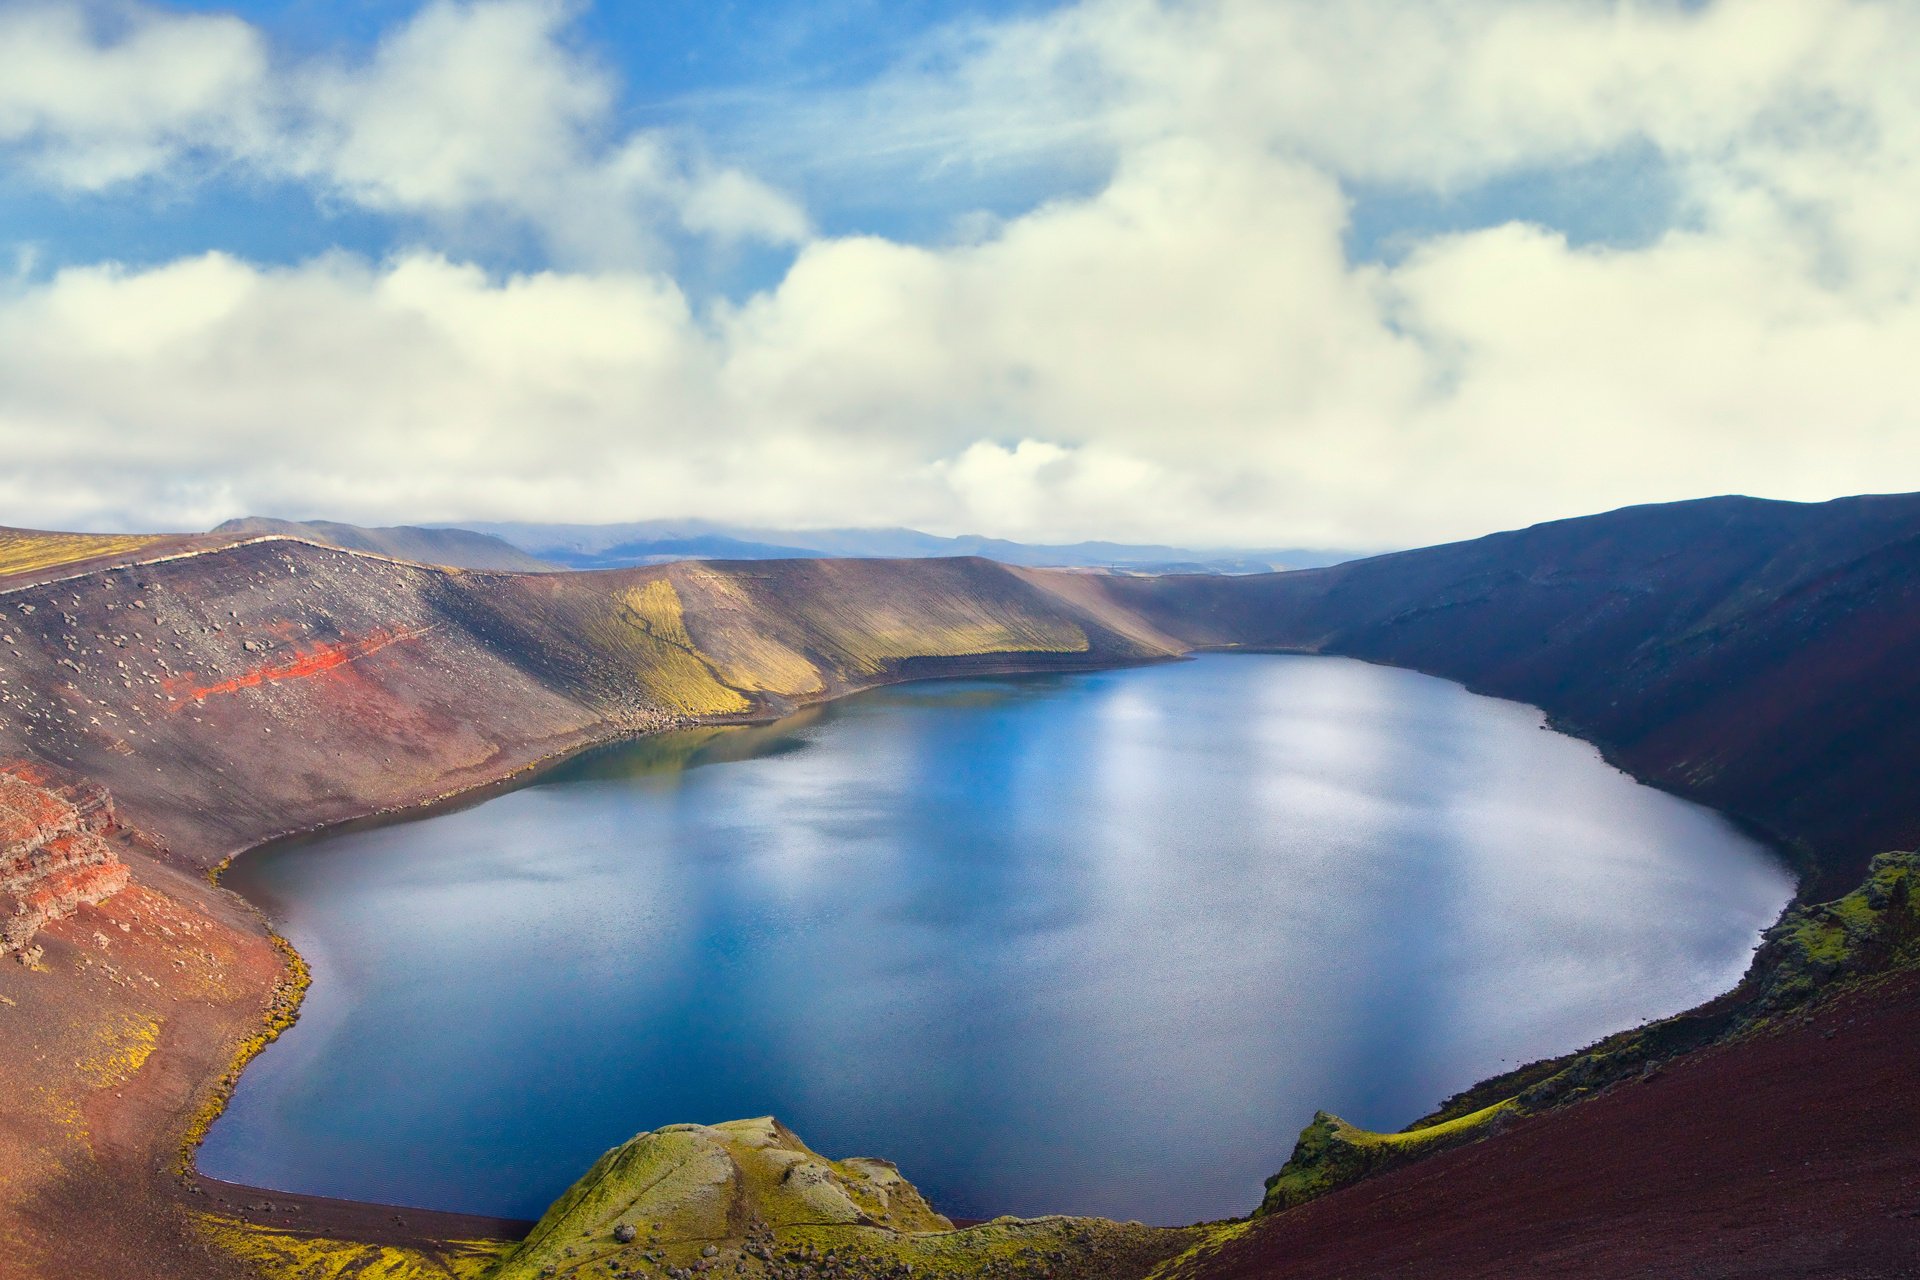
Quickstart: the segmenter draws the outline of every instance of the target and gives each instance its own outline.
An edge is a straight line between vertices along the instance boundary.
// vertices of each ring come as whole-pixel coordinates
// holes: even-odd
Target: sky
[[[244,513],[373,523],[702,517],[767,526],[905,526],[1044,541],[1103,538],[1213,546],[1405,547],[1624,505],[1736,492],[1801,501],[1920,486],[1920,5],[1910,0],[978,0],[768,0],[254,0],[245,4],[0,0],[0,524],[104,530],[193,529]]]

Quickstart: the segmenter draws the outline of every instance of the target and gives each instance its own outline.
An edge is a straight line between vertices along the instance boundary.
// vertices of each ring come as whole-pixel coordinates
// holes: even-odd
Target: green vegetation
[[[1495,1133],[1520,1110],[1518,1102],[1509,1099],[1459,1117],[1395,1133],[1380,1133],[1359,1128],[1327,1112],[1318,1112],[1301,1134],[1291,1157],[1281,1171],[1268,1179],[1260,1213],[1270,1213],[1289,1208],[1372,1174]]]
[[[746,712],[752,704],[737,690],[722,682],[695,646],[686,629],[680,598],[673,584],[663,577],[626,589],[614,599],[611,613],[590,631],[590,638],[603,647],[629,658],[637,683],[658,706],[682,715],[726,715]]]
[[[999,566],[941,565],[905,573],[885,563],[801,562],[743,568],[704,566],[675,567],[687,603],[688,624],[704,658],[735,688],[805,696],[825,689],[824,672],[861,683],[915,659],[1031,653],[1089,653],[1092,644],[1085,630],[1060,612],[1058,599],[1038,596]]]
[[[408,1247],[347,1241],[270,1228],[221,1215],[203,1214],[195,1216],[200,1232],[218,1248],[246,1262],[266,1280],[481,1280],[511,1246],[510,1242],[482,1240],[449,1242],[435,1246]]]
[[[1397,1134],[1374,1134],[1320,1111],[1304,1129],[1287,1164],[1269,1180],[1261,1214],[1282,1211],[1383,1170],[1496,1133],[1513,1120],[1577,1100],[1636,1077],[1654,1074],[1668,1058],[1732,1037],[1762,1033],[1784,1015],[1799,1014],[1863,981],[1920,963],[1920,921],[1912,891],[1920,872],[1920,854],[1896,851],[1876,857],[1862,886],[1837,901],[1793,907],[1767,934],[1740,989],[1701,1008],[1612,1036],[1581,1052],[1531,1065],[1482,1083],[1448,1101],[1433,1114]]]
[[[195,1152],[231,1097],[245,1066],[297,1020],[300,1007],[311,981],[311,971],[304,959],[284,937],[270,932],[269,939],[284,958],[284,973],[276,985],[260,1029],[241,1042],[228,1069],[204,1096],[189,1120],[179,1159],[179,1171],[184,1174],[191,1171]]]
[[[1833,902],[1793,907],[1767,934],[1748,981],[1758,989],[1760,1009],[1770,1013],[1791,1008],[1860,977],[1920,962],[1920,923],[1913,892],[1920,866],[1920,853],[1885,853],[1875,858],[1861,887]]]
[[[1195,1242],[1198,1233],[1074,1218],[1004,1219],[957,1231],[887,1161],[863,1159],[827,1160],[770,1116],[711,1126],[675,1125],[641,1135],[604,1155],[547,1213],[526,1240],[503,1260],[491,1280],[535,1280],[546,1277],[598,1277],[701,1267],[770,1277],[836,1274],[851,1277],[1022,1275],[1138,1276]]]

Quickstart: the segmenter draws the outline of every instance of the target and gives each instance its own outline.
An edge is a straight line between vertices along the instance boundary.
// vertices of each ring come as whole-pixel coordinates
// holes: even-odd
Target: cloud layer
[[[1920,86],[1920,11],[1890,0],[1729,0],[1700,7],[1573,0],[1445,3],[1093,0],[1015,23],[957,29],[861,89],[786,104],[766,121],[769,153],[808,137],[857,172],[935,181],[944,166],[1055,163],[1106,174],[1091,193],[1060,193],[1008,218],[962,217],[939,243],[818,234],[800,201],[754,175],[754,155],[715,159],[697,137],[618,128],[620,85],[570,38],[564,7],[509,1],[429,5],[361,61],[281,65],[258,32],[235,20],[137,11],[107,27],[60,6],[0,15],[0,151],[13,171],[42,184],[109,192],[239,169],[420,225],[419,247],[376,262],[342,252],[286,266],[207,255],[140,269],[101,264],[18,281],[0,296],[0,520],[55,525],[198,525],[246,510],[352,519],[724,517],[765,523],[902,524],[1046,539],[1097,536],[1231,543],[1407,544],[1631,502],[1734,491],[1800,498],[1920,486],[1920,295]],[[1497,219],[1465,233],[1408,228],[1388,261],[1354,261],[1347,246],[1354,201],[1383,190],[1435,199],[1629,153],[1660,169],[1680,197],[1663,231],[1632,243],[1572,242],[1558,228]],[[793,246],[778,282],[736,301],[701,299],[674,279],[665,243],[684,237]],[[490,222],[531,229],[554,266],[508,275],[447,248]]]

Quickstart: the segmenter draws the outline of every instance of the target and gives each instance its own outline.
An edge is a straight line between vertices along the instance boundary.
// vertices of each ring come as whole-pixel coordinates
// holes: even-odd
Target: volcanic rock
[[[0,950],[25,953],[34,936],[47,924],[71,914],[83,905],[100,901],[127,887],[130,873],[101,836],[115,826],[110,800],[103,788],[85,784],[62,785],[45,769],[22,760],[0,764]]]

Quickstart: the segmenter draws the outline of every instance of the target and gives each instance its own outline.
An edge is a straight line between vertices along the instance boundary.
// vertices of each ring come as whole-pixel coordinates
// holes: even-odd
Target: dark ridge
[[[1858,883],[1873,854],[1920,844],[1920,603],[1920,495],[1889,495],[1801,504],[1732,497],[1633,508],[1331,567],[1253,578],[1107,579],[1102,589],[1187,643],[1336,653],[1440,674],[1480,691],[1532,703],[1640,778],[1727,812],[1781,844],[1803,869],[1810,899],[1837,897]]]

